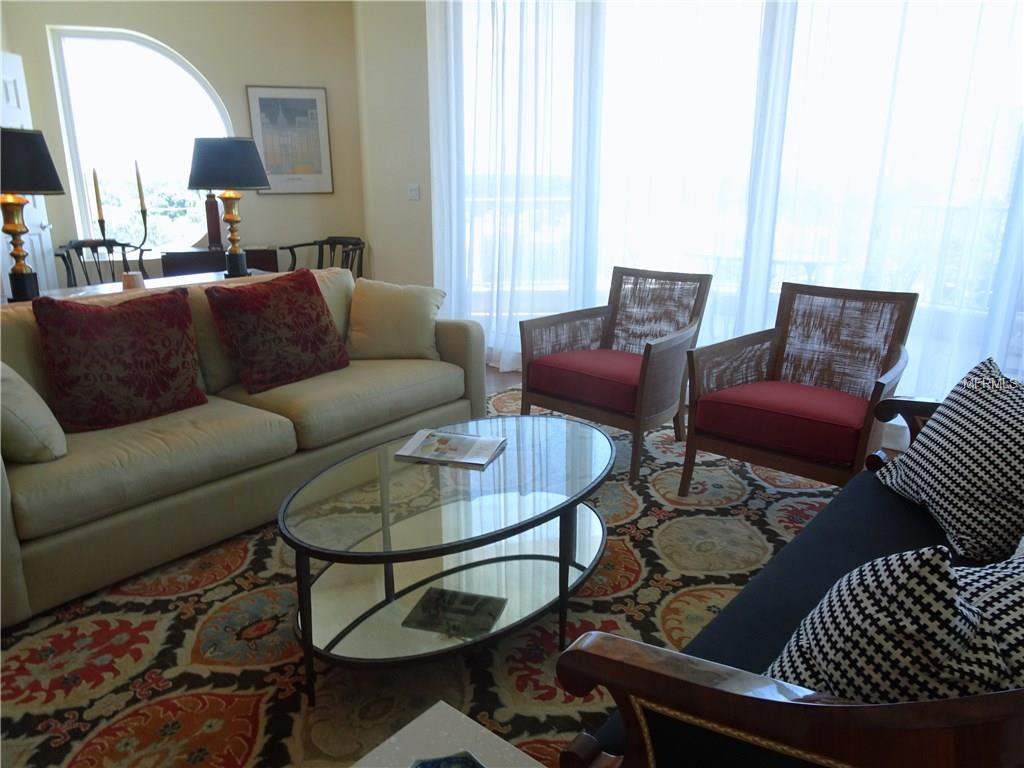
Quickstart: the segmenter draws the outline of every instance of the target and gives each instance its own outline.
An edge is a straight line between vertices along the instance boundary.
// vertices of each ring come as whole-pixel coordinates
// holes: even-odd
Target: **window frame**
[[[199,69],[171,47],[148,35],[130,29],[73,25],[47,25],[46,29],[64,151],[71,188],[71,197],[77,236],[85,240],[93,236],[92,223],[89,219],[88,192],[90,188],[81,166],[62,42],[68,39],[111,40],[130,42],[147,48],[176,64],[206,92],[217,110],[229,136],[234,134],[233,122],[220,95]],[[204,236],[204,232],[198,236],[197,241]]]

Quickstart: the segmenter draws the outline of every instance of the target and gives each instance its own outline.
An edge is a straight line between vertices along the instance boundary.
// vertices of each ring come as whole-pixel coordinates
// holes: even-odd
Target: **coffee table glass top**
[[[334,465],[310,480],[286,501],[279,516],[280,529],[293,545],[303,548],[316,557],[345,562],[394,562],[421,557],[430,552],[456,551],[503,538],[540,522],[586,496],[608,474],[615,454],[611,441],[602,431],[585,423],[558,417],[509,417],[487,418],[443,427],[443,431],[505,437],[508,442],[503,452],[483,471],[439,465],[398,461],[393,456],[408,438],[394,440]],[[416,537],[392,536],[391,526],[417,517]]]

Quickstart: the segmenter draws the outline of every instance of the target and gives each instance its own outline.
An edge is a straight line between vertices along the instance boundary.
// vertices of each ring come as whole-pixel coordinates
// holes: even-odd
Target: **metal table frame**
[[[336,462],[304,482],[285,499],[278,514],[278,526],[283,539],[295,550],[299,609],[296,619],[296,630],[301,639],[310,704],[315,704],[315,681],[314,658],[367,665],[403,663],[462,650],[513,631],[558,604],[560,650],[566,647],[568,600],[573,591],[569,587],[570,570],[574,567],[581,571],[577,588],[595,568],[605,548],[607,535],[603,523],[601,542],[593,561],[585,566],[575,560],[577,506],[585,506],[593,515],[598,513],[584,499],[603,483],[614,464],[616,453],[614,443],[603,431],[586,424],[607,440],[610,449],[608,462],[592,481],[573,496],[542,514],[487,534],[433,546],[390,552],[342,552],[311,545],[292,534],[286,523],[286,515],[293,499],[320,477],[360,454]],[[559,595],[509,626],[455,646],[415,655],[377,660],[354,659],[333,655],[330,651],[351,631],[382,608],[407,593],[450,574],[489,563],[525,559],[557,561],[559,566]],[[385,598],[365,611],[345,627],[321,650],[313,645],[312,620],[312,586],[327,568],[315,577],[311,577],[310,558],[334,563],[384,565]],[[394,578],[394,564],[434,558],[483,547],[489,544],[508,539],[553,520],[559,517],[559,553],[557,558],[550,555],[507,555],[464,564],[431,575],[396,592]],[[391,520],[383,513],[381,530],[368,533],[367,537],[380,533],[386,547],[389,540]],[[553,418],[511,415],[490,418],[512,419]],[[449,426],[459,426],[481,420],[472,420]],[[360,453],[377,450],[378,445]]]

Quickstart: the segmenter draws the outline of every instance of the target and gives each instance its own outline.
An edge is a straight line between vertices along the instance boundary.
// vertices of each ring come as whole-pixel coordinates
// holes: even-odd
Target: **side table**
[[[161,254],[161,264],[163,276],[168,277],[225,270],[225,254],[223,250],[196,247],[165,251]],[[254,268],[267,272],[278,272],[277,248],[249,248],[245,250],[247,265],[250,270]]]
[[[470,753],[487,768],[542,768],[540,764],[512,745],[441,700],[354,764],[353,768],[406,768],[418,760],[447,756],[464,750]]]

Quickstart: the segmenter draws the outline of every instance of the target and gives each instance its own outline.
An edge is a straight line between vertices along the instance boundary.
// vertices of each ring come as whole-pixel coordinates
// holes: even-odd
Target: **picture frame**
[[[251,129],[271,186],[270,190],[259,190],[259,194],[333,194],[333,171],[330,150],[326,91],[325,87],[303,87],[246,85]]]

